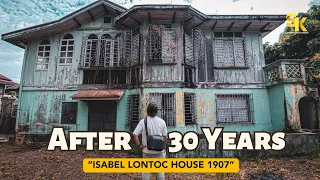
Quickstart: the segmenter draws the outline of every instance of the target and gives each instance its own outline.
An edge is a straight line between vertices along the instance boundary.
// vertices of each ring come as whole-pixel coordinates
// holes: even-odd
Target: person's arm
[[[164,127],[162,131],[162,134],[164,138],[164,147],[166,150],[167,140],[167,127],[165,123],[164,122]]]
[[[142,150],[146,147],[144,145],[140,143],[139,138],[137,135],[133,134],[133,139],[136,145]]]
[[[167,136],[164,136],[164,147],[166,150],[167,140]]]
[[[133,139],[136,145],[142,150],[143,150],[145,146],[144,145],[140,143],[139,138],[139,136],[138,135],[142,133],[143,126],[142,121],[140,121],[137,126],[133,133]]]

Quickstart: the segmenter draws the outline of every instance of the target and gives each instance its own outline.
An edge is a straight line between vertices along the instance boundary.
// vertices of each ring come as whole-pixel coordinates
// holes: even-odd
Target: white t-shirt
[[[147,121],[148,131],[148,135],[156,135],[167,136],[167,127],[165,121],[157,116],[153,117],[148,116]],[[133,134],[137,135],[142,134],[142,143],[144,146],[147,146],[147,141],[145,127],[144,119],[141,119],[136,128],[133,133]],[[157,151],[149,150],[145,147],[143,150],[144,153],[155,154],[161,153],[161,151]]]

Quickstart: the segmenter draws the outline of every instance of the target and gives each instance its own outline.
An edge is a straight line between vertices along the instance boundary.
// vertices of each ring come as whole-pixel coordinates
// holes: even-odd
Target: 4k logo
[[[304,17],[300,20],[295,13],[288,13],[286,17],[287,21],[290,21],[286,24],[288,28],[289,27],[293,27],[295,28],[295,32],[299,32],[299,27],[303,32],[307,32],[307,30],[304,26],[303,24],[307,18],[305,17]]]

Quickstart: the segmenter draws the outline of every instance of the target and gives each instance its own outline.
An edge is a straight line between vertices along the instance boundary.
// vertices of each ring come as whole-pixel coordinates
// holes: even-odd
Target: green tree
[[[307,19],[304,24],[309,34],[293,33],[293,28],[286,27],[283,33],[281,34],[278,42],[272,45],[268,43],[264,44],[264,49],[265,53],[266,65],[280,59],[302,59],[306,60],[306,67],[311,67],[308,70],[314,78],[320,79],[320,5],[314,5],[310,7],[307,13],[299,13],[298,18],[307,17]]]

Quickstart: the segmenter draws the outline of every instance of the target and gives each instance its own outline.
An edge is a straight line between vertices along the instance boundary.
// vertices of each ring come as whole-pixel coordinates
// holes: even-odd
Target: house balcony
[[[270,86],[281,83],[293,83],[306,84],[306,76],[305,71],[304,60],[290,59],[282,59],[268,65],[264,67],[265,77],[265,81],[267,86]]]

